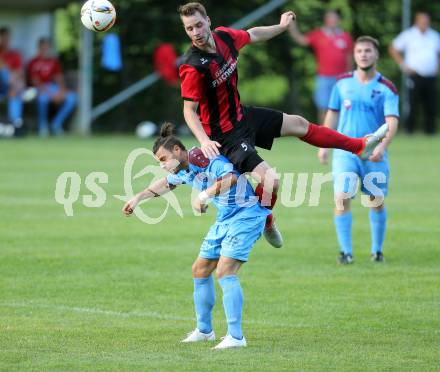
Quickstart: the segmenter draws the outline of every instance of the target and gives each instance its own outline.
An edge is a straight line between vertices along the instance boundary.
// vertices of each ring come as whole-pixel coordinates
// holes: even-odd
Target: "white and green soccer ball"
[[[104,32],[108,30],[112,27],[116,20],[116,12],[114,6],[107,0],[88,0],[83,6],[81,10],[81,20],[83,24],[87,29],[98,32]]]

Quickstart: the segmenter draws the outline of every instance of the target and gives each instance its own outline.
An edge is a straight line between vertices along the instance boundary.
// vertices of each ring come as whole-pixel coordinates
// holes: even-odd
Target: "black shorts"
[[[219,149],[223,155],[227,157],[238,171],[243,174],[251,171],[264,160],[259,156],[255,146],[269,150],[272,148],[274,139],[281,137],[281,129],[283,118],[283,112],[266,108],[242,106],[244,116],[241,122],[231,131],[227,133],[224,138],[216,140],[223,146]]]

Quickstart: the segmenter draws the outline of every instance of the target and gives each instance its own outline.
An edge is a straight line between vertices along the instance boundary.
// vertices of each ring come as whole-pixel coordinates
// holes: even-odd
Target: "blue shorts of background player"
[[[382,198],[388,196],[389,170],[389,164],[386,158],[382,161],[378,162],[374,162],[366,160],[361,160],[359,157],[353,156],[349,153],[335,151],[333,156],[332,167],[334,190],[336,194],[341,193],[348,194],[348,197],[355,197],[358,187],[360,181],[360,188],[362,193],[369,196]]]
[[[330,99],[332,90],[337,80],[337,76],[329,76],[317,75],[315,81],[314,102],[318,110],[324,112],[327,110],[329,101]]]

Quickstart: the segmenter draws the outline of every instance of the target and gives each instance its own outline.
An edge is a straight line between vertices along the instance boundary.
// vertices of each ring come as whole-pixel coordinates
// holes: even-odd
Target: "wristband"
[[[210,198],[207,192],[206,191],[205,189],[204,191],[200,192],[198,196],[198,197],[202,204],[206,203],[209,198]]]

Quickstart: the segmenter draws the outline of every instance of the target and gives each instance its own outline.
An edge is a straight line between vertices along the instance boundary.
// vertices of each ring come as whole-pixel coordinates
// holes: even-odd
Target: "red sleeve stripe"
[[[349,72],[347,72],[342,74],[337,77],[337,79],[338,81],[342,79],[349,78],[353,77],[353,72],[351,71]]]
[[[383,77],[380,77],[379,82],[380,83],[381,83],[388,87],[393,93],[397,95],[398,94],[398,90],[397,89],[391,81]]]

